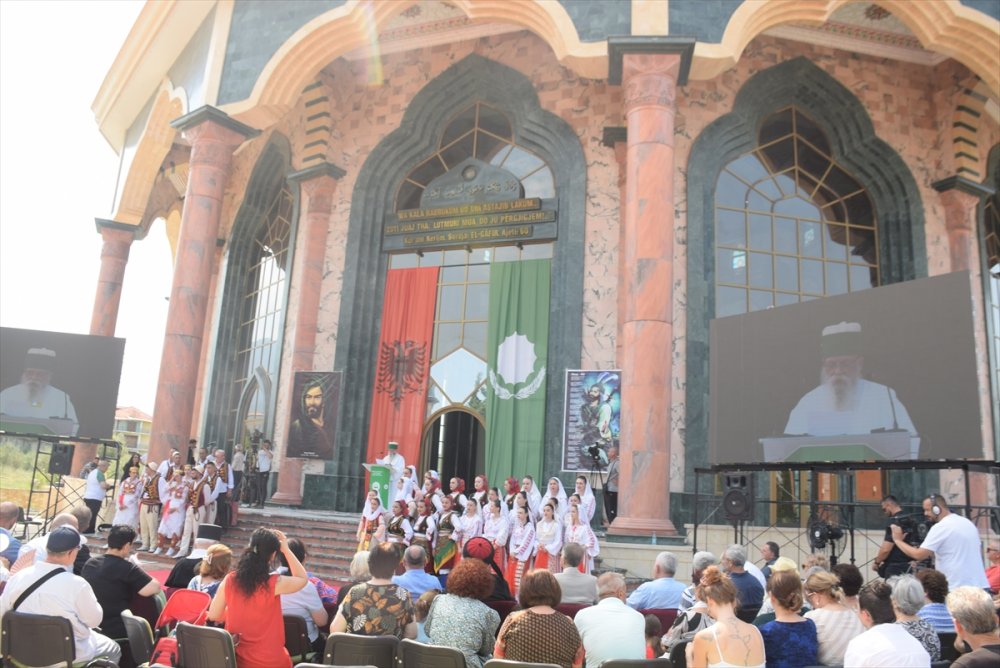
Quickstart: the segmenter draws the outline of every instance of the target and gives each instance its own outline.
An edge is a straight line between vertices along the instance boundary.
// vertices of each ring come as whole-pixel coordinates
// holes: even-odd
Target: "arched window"
[[[869,288],[879,284],[879,248],[876,223],[871,200],[862,186],[832,158],[828,140],[816,124],[793,106],[767,117],[759,129],[756,148],[727,164],[718,177],[715,192],[716,317],[731,315]]]

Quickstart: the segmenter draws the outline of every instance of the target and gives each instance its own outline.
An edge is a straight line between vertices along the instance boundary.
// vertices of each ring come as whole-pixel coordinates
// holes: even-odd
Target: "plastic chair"
[[[3,665],[43,666],[64,665],[68,668],[89,667],[115,667],[116,663],[100,658],[77,662],[75,658],[75,639],[71,622],[65,617],[40,615],[10,611],[3,615],[0,631],[0,653],[3,659]]]
[[[560,603],[555,609],[559,612],[573,619],[579,611],[592,606],[587,604],[564,603]]]
[[[686,648],[690,641],[686,640],[675,645],[671,650],[669,654],[669,659],[673,667],[674,668],[687,668],[686,663]]]
[[[946,661],[950,662],[959,658],[960,654],[956,649],[954,645],[958,634],[954,632],[938,632],[938,636],[941,648],[941,661]]]
[[[511,600],[497,600],[493,601],[486,601],[483,603],[499,613],[501,626],[507,617],[518,605],[517,601]]]
[[[669,609],[648,609],[638,610],[642,615],[651,614],[657,617],[660,621],[663,632],[664,633],[672,627],[678,613],[677,608],[673,608]]]
[[[429,645],[408,639],[402,639],[399,646],[400,660],[405,668],[465,668],[466,664],[464,653],[451,647]]]
[[[310,661],[316,658],[308,634],[308,627],[306,621],[302,616],[285,614],[283,618],[285,639],[285,647],[293,663]]]
[[[325,646],[323,662],[327,665],[343,666],[370,665],[379,668],[395,668],[399,642],[395,636],[365,636],[336,632],[329,635]]]
[[[632,660],[620,659],[614,659],[605,661],[600,664],[600,668],[672,668],[673,665],[670,659],[661,657],[650,659],[636,659]]]
[[[484,664],[484,668],[561,668],[557,664],[526,662],[515,661],[504,659],[490,659]]]
[[[182,621],[177,624],[176,632],[179,668],[202,668],[210,666],[214,668],[236,668],[236,659],[234,642],[229,632],[223,629],[203,626],[197,626]]]
[[[168,599],[155,624],[157,637],[163,637],[169,634],[173,627],[180,622],[198,625],[203,625],[207,615],[207,611],[212,599],[207,593],[194,590],[178,590]]]
[[[329,668],[329,664],[303,663],[298,663],[300,664],[295,664],[294,668]],[[377,668],[374,666],[362,666],[342,666],[339,668]]]
[[[152,654],[154,638],[152,630],[146,618],[136,616],[129,610],[123,610],[121,615],[128,639],[128,643],[134,663],[138,665],[148,663]]]

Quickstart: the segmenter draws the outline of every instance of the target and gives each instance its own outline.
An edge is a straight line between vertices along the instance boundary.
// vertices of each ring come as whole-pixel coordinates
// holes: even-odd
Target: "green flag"
[[[550,259],[515,262],[502,262],[492,264],[490,278],[488,352],[488,391],[486,405],[486,432],[487,474],[490,480],[499,480],[511,475],[519,477],[528,474],[540,481],[542,472],[545,411],[550,280]]]

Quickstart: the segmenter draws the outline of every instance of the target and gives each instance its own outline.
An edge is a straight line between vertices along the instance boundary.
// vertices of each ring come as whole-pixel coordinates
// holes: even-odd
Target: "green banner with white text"
[[[542,472],[547,366],[548,329],[551,261],[546,259],[515,262],[500,262],[492,265],[490,276],[488,351],[488,390],[486,405],[486,445],[487,475],[490,480],[501,480],[512,475],[518,478],[529,475],[540,481]]]

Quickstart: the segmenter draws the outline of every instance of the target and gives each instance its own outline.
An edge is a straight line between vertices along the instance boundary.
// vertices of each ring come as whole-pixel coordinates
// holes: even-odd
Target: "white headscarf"
[[[581,513],[587,517],[581,517],[581,521],[589,523],[596,509],[596,499],[589,480],[584,476],[585,489],[581,496],[580,506]],[[574,482],[574,493],[576,493],[575,488]]]
[[[538,507],[538,513],[541,517],[541,509],[553,496],[549,487],[549,485],[552,481],[556,481],[559,488],[558,492],[554,497],[556,499],[555,518],[561,520],[567,509],[568,505],[567,496],[562,481],[556,477],[551,477],[546,484],[546,492],[544,497],[542,497]]]
[[[381,503],[381,498],[377,493],[375,497],[378,501],[378,506],[373,509],[370,504],[370,498],[366,497],[362,514],[365,519],[370,521],[375,519],[380,515],[386,514],[387,510]]]

